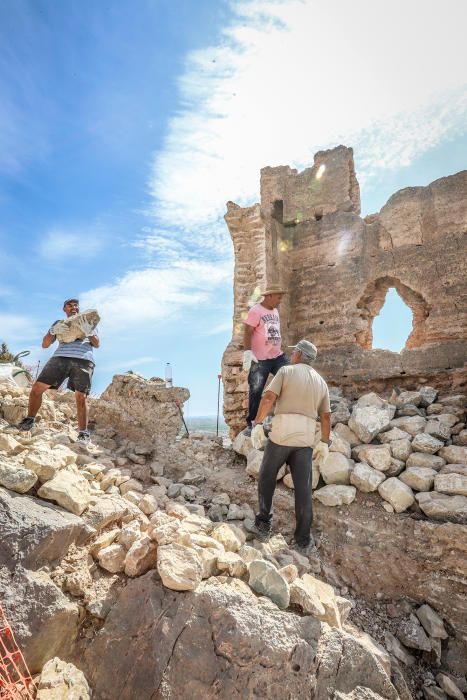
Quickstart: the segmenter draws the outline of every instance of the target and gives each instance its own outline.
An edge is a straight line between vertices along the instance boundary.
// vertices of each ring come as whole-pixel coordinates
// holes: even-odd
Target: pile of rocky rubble
[[[134,423],[128,432],[121,418],[118,433],[112,425],[97,427],[90,447],[80,446],[69,420],[73,413],[72,397],[60,394],[43,404],[42,419],[32,433],[20,433],[7,425],[22,416],[27,395],[24,390],[0,384],[2,428],[0,439],[0,596],[33,673],[40,673],[38,698],[89,697],[88,681],[96,698],[283,697],[345,700],[420,697],[431,698],[461,697],[467,686],[459,664],[443,665],[442,651],[455,633],[450,624],[428,604],[405,603],[386,626],[379,626],[374,638],[365,632],[371,625],[362,624],[358,601],[347,595],[349,587],[329,585],[331,567],[320,557],[308,559],[290,549],[281,533],[262,544],[250,535],[255,493],[248,500],[239,479],[232,488],[226,483],[238,460],[234,451],[200,435],[167,444],[157,440],[135,441]],[[344,487],[356,491],[352,478],[358,466],[349,458],[358,445],[376,454],[353,453],[371,474],[377,473],[385,484],[393,479],[412,492],[400,473],[427,468],[425,464],[409,464],[410,454],[438,459],[436,475],[452,474],[467,478],[462,470],[441,471],[455,462],[443,450],[462,449],[463,427],[459,396],[428,403],[418,392],[409,405],[399,394],[400,408],[369,394],[353,407],[340,397],[333,418],[333,445],[329,469],[321,474],[327,485],[315,492]],[[425,412],[443,427],[451,422],[437,455],[416,449],[413,417],[429,426]],[[347,467],[346,479],[332,482],[334,458]],[[392,433],[393,439],[371,446],[372,439]],[[399,496],[382,496],[399,512]],[[256,457],[249,450],[248,469]],[[424,430],[428,439],[441,440]],[[246,446],[244,435],[236,442]],[[154,402],[154,386],[148,388]],[[404,461],[400,448],[408,450]]]
[[[387,401],[374,393],[366,394],[353,403],[332,389],[332,431],[329,457],[319,470],[315,464],[313,474],[314,498],[327,506],[349,505],[355,498],[357,490],[364,493],[377,492],[386,511],[400,513],[409,509],[415,510],[432,519],[463,523],[467,523],[467,431],[465,421],[465,394],[438,396],[436,389],[424,385],[416,391],[394,391]],[[234,449],[247,458],[246,472],[257,478],[262,458],[262,452],[253,448],[249,438],[240,432],[233,444]],[[284,465],[278,476],[286,486],[293,488],[292,480]],[[316,443],[321,438],[318,425]]]

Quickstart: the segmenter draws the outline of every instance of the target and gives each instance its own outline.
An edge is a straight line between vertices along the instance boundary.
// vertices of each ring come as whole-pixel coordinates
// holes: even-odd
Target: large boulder
[[[166,545],[159,546],[157,550],[157,570],[164,585],[168,588],[175,591],[186,591],[193,590],[198,586],[202,579],[202,565],[201,560],[196,551],[183,545],[174,543]]]
[[[38,479],[36,474],[31,470],[26,468],[19,463],[14,461],[0,458],[0,485],[12,491],[22,494],[30,490],[36,483]]]
[[[326,506],[333,506],[348,505],[354,501],[356,494],[356,490],[355,486],[341,485],[333,484],[331,485],[327,485],[313,492],[313,498],[316,499]]]
[[[37,691],[36,700],[91,700],[91,691],[83,673],[72,664],[64,661],[57,657],[55,657],[46,663],[37,682]]]
[[[312,616],[300,616],[289,611],[283,611],[266,598],[258,598],[236,578],[224,585],[214,578],[201,584],[195,592],[177,593],[163,588],[150,571],[142,577],[131,580],[121,591],[102,628],[86,646],[80,665],[99,700],[147,700],[161,696],[186,700],[214,696],[221,698],[267,698],[271,700],[313,697],[317,700],[327,700],[338,692],[351,693],[356,689],[366,688],[388,700],[397,700],[397,693],[376,656],[349,634],[321,623]]]
[[[381,471],[374,469],[364,462],[356,464],[350,476],[350,480],[351,484],[363,492],[368,493],[376,490],[386,477]]]
[[[39,490],[38,494],[41,498],[54,501],[67,510],[77,515],[81,515],[88,506],[93,496],[86,478],[76,471],[72,471],[67,469],[58,472],[51,480],[44,483]]]
[[[320,472],[326,484],[349,484],[352,462],[343,454],[339,452],[330,452],[325,462],[320,467]]]
[[[0,567],[0,600],[31,672],[38,673],[48,660],[59,654],[65,658],[69,658],[74,650],[77,638],[79,619],[79,608],[64,595],[44,571],[29,571],[18,566],[12,575],[6,568]]]
[[[421,492],[416,495],[416,499],[423,513],[434,520],[449,521],[454,523],[467,524],[467,497],[459,495],[453,496],[433,491],[431,492]]]
[[[438,455],[449,463],[467,464],[467,447],[463,446],[453,445],[442,447],[439,451]]]
[[[431,490],[437,472],[433,469],[421,467],[411,467],[399,475],[400,480],[415,491],[427,491]]]
[[[440,450],[444,445],[444,443],[431,435],[427,433],[418,433],[414,438],[412,442],[412,449],[417,452],[421,452],[430,454],[434,454]]]
[[[364,406],[359,406],[358,402],[353,411],[349,421],[349,427],[358,437],[364,443],[369,443],[375,438],[377,434],[389,427],[392,417],[391,412],[388,407]]]
[[[416,415],[414,416],[408,416],[396,418],[391,420],[391,426],[396,427],[406,432],[414,437],[419,433],[424,431],[427,422],[425,418]]]
[[[63,557],[72,543],[81,544],[92,534],[92,529],[86,526],[82,519],[52,504],[47,503],[31,496],[20,496],[12,492],[0,488],[0,531],[1,535],[0,564],[10,568],[19,563],[28,568],[37,568],[47,563],[55,562]]]
[[[395,477],[390,477],[383,482],[378,488],[378,491],[381,497],[391,505],[397,513],[403,512],[414,503],[414,495],[411,488],[397,478]]]
[[[382,472],[386,472],[390,469],[391,463],[391,450],[389,445],[383,445],[379,446],[373,445],[369,445],[361,448],[358,452],[358,459],[367,463],[372,467]]]
[[[434,480],[434,489],[438,492],[450,495],[456,495],[467,496],[467,475],[464,475],[456,473],[437,474]]]
[[[249,566],[249,584],[252,589],[259,593],[268,597],[280,608],[284,609],[288,607],[290,600],[290,591],[288,582],[277,570],[271,563],[258,559],[251,562]]]
[[[412,452],[409,456],[406,462],[407,468],[416,467],[429,468],[433,469],[438,470],[447,463],[445,460],[439,456],[426,453],[416,452]]]

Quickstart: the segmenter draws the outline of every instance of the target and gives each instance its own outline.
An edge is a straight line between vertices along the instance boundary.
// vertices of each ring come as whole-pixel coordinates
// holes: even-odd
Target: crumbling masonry
[[[409,389],[424,382],[444,389],[460,388],[465,377],[466,339],[466,301],[465,297],[467,209],[467,170],[440,179],[425,187],[406,188],[393,195],[379,213],[361,219],[359,185],[355,174],[352,149],[341,146],[315,154],[314,166],[300,173],[287,166],[261,169],[261,202],[245,209],[229,201],[225,218],[233,240],[235,261],[233,335],[223,357],[224,415],[234,434],[243,428],[247,397],[246,375],[241,368],[243,321],[256,289],[264,282],[278,282],[290,290],[280,306],[284,344],[291,344],[303,337],[311,339],[319,349],[317,368],[331,385],[342,387],[345,394],[355,396],[359,391],[373,389],[383,393],[395,384]],[[372,321],[382,308],[387,290],[394,287],[413,313],[413,329],[401,354],[383,350],[372,350]]]

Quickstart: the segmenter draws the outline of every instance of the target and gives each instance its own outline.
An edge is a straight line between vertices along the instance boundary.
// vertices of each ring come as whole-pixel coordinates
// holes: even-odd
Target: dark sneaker
[[[272,529],[271,524],[260,521],[258,522],[254,522],[247,530],[256,537],[259,541],[264,542],[268,542],[271,537],[272,533]]]
[[[91,440],[90,433],[88,430],[81,430],[78,435],[77,442],[85,445],[89,444]]]
[[[35,425],[35,418],[33,417],[26,417],[16,426],[18,430],[23,431],[30,431]]]

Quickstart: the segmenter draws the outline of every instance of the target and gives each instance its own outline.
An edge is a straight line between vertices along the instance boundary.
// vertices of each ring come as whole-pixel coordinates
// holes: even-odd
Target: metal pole
[[[34,378],[34,382],[36,380],[39,373],[39,368],[41,363],[40,360],[39,360],[37,364],[36,370]]]
[[[181,409],[180,404],[177,400],[176,402],[175,402],[181,416],[187,435],[189,436],[189,432],[184,418],[183,413]]]
[[[219,422],[220,402],[220,388],[222,375],[218,373],[218,386],[217,405],[217,409],[216,430],[216,437],[218,437],[219,433]]]

